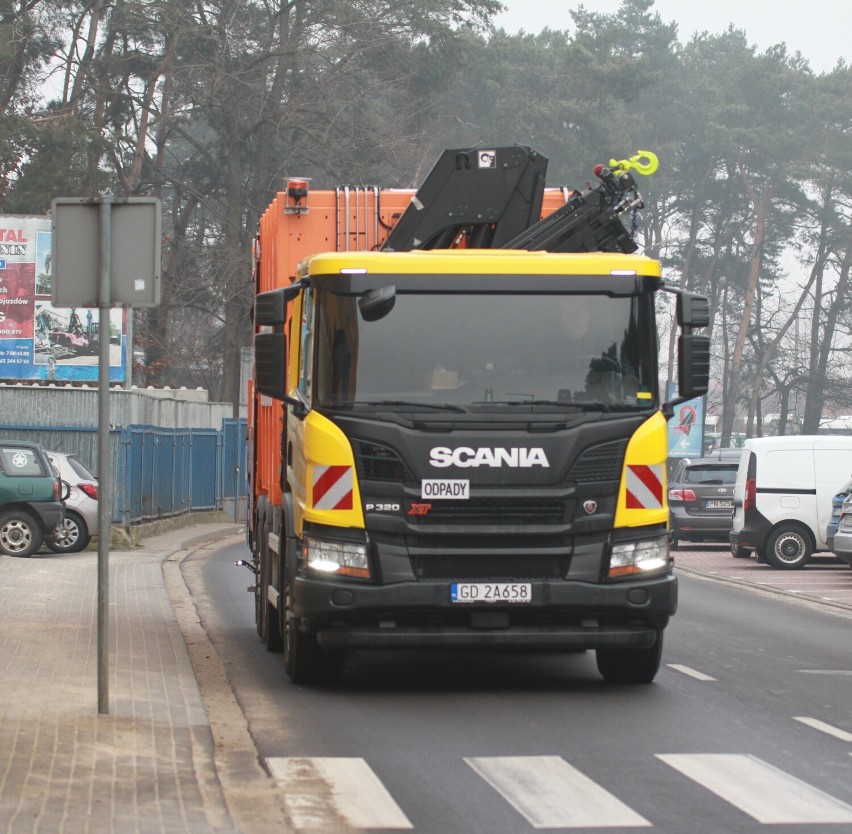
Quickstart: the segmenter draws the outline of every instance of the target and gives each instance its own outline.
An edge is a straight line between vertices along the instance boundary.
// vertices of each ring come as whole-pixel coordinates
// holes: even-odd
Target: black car
[[[670,513],[670,534],[672,547],[676,548],[680,541],[714,541],[727,542],[732,525],[733,503],[733,489],[736,478],[740,450],[723,450],[703,458],[682,460],[676,465],[669,483],[668,498]]]

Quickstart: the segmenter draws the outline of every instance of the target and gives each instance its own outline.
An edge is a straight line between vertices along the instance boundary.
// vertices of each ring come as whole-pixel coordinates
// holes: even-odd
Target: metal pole
[[[127,327],[125,340],[126,366],[125,389],[132,389],[132,381],[133,359],[134,354],[133,347],[133,307],[127,306],[126,308],[127,320]]]
[[[109,668],[108,661],[109,639],[109,554],[112,496],[109,440],[110,436],[109,383],[111,254],[111,213],[112,197],[106,196],[100,199],[100,267],[98,304],[99,308],[99,381],[98,404],[98,480],[99,496],[98,521],[98,714],[109,714]]]

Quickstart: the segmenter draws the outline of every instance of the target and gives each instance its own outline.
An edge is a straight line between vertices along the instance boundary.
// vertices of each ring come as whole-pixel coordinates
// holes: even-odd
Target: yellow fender
[[[644,150],[639,150],[636,154],[628,159],[616,160],[612,158],[609,162],[609,166],[613,173],[622,173],[632,169],[638,173],[645,176],[652,174],[658,169],[659,163],[657,155],[652,152]]]

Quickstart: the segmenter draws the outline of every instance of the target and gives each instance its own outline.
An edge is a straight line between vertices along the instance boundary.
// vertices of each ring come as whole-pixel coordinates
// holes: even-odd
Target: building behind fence
[[[110,389],[110,459],[113,489],[112,523],[129,529],[132,525],[199,511],[219,511],[234,521],[244,520],[245,502],[246,420],[232,417],[232,404],[210,402],[204,390]],[[25,439],[37,442],[47,449],[77,454],[94,472],[98,473],[98,388],[46,385],[0,384],[0,437],[15,440]]]

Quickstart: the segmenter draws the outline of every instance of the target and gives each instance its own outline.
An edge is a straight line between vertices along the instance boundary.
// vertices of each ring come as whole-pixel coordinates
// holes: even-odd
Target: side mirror
[[[358,299],[359,310],[363,320],[367,322],[377,321],[389,314],[395,305],[396,295],[396,286],[390,285],[379,289],[371,290]]]
[[[710,322],[709,307],[709,300],[706,296],[685,292],[678,292],[676,306],[676,315],[678,324],[682,327],[691,328],[702,328],[708,326]]]
[[[684,399],[691,399],[706,394],[709,387],[710,367],[710,340],[708,336],[701,334],[682,334],[678,340],[678,386],[680,397]]]

